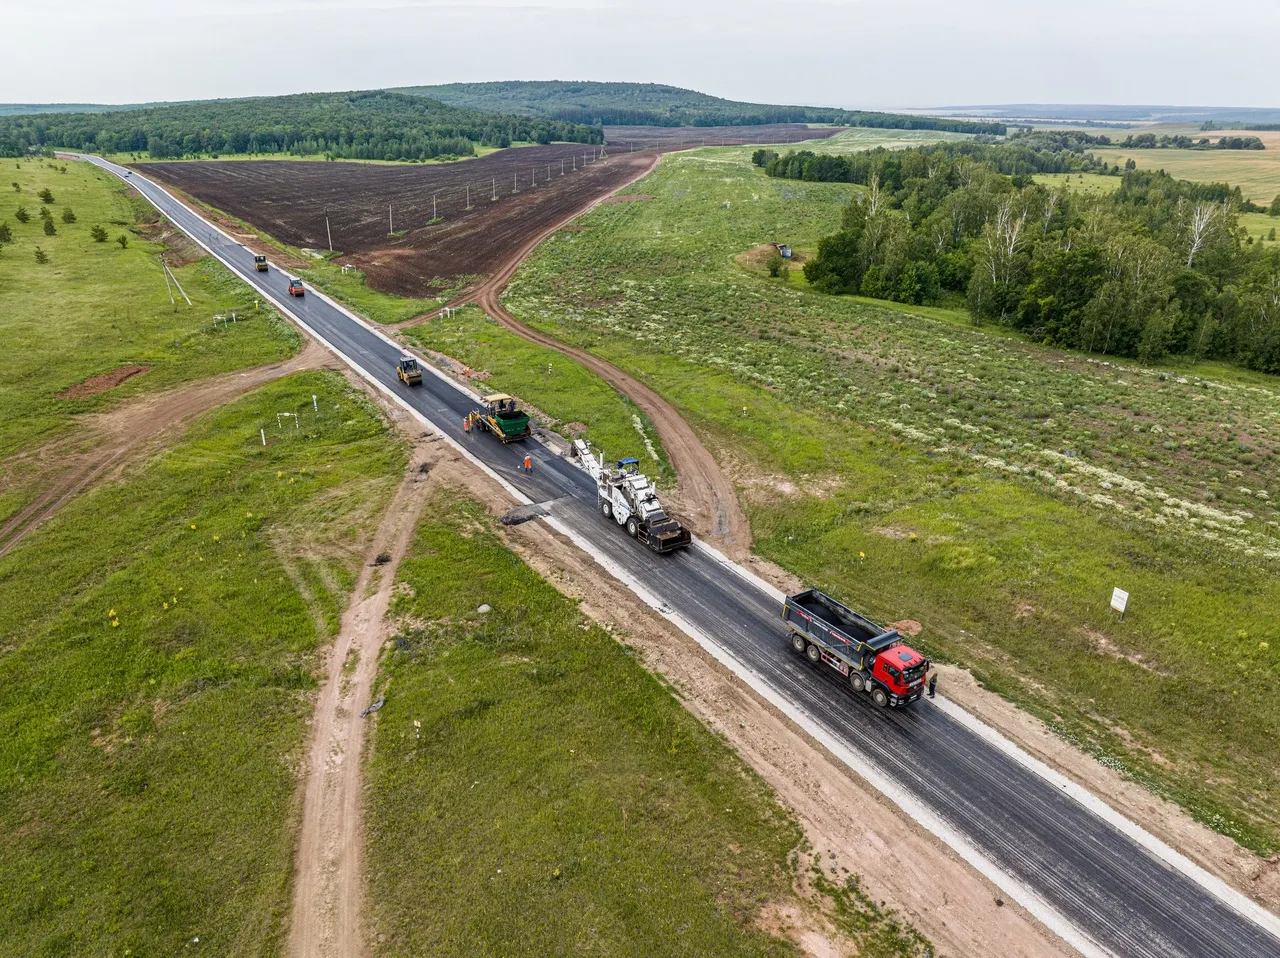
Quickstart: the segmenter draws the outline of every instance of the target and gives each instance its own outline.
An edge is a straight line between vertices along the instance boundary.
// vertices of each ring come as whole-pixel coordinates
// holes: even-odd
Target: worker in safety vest
[[[464,433],[469,433],[470,431],[472,419],[470,412],[464,419],[463,423]]]
[[[937,681],[937,677],[936,672],[931,675],[928,686],[928,694],[930,698],[934,698],[935,696]]]
[[[526,473],[531,473],[532,469],[532,463],[531,456],[527,454],[524,458],[523,463],[523,468]]]

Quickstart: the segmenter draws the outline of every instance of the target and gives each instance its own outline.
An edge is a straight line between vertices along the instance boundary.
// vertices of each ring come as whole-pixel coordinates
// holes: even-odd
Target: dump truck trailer
[[[599,506],[603,515],[625,528],[628,533],[657,553],[667,553],[689,546],[692,541],[691,532],[677,520],[667,514],[661,505],[652,482],[638,471],[638,460],[631,458],[619,460],[616,469],[606,469],[602,454],[597,458],[584,440],[575,440],[573,448],[587,472],[596,480]]]
[[[867,692],[876,704],[883,707],[904,706],[920,698],[925,689],[925,677],[930,665],[923,655],[907,646],[898,631],[884,628],[815,589],[809,589],[784,599],[782,616],[790,632],[790,643],[793,650],[804,655],[815,666],[824,664],[846,677],[854,692]]]

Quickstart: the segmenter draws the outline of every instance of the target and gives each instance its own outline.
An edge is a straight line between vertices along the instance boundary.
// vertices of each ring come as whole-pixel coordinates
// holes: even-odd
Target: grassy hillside
[[[1264,132],[1245,134],[1261,138],[1268,148],[1261,151],[1215,150],[1211,151],[1098,149],[1092,151],[1099,159],[1122,166],[1131,158],[1140,169],[1162,169],[1177,178],[1203,182],[1226,182],[1241,188],[1245,198],[1266,207],[1280,194],[1280,132]],[[1212,133],[1206,135],[1216,138],[1224,134]]]
[[[941,310],[908,310],[807,293],[799,276],[788,284],[736,265],[735,255],[767,241],[789,241],[802,249],[835,227],[849,186],[769,180],[751,169],[744,151],[710,151],[664,158],[659,170],[633,188],[651,201],[601,206],[579,222],[591,230],[559,233],[518,273],[506,301],[522,320],[608,358],[660,390],[734,466],[761,553],[882,620],[917,619],[931,652],[972,666],[990,685],[1027,704],[1067,735],[1187,806],[1197,816],[1258,850],[1280,846],[1276,753],[1266,745],[1280,733],[1280,709],[1269,691],[1280,671],[1273,617],[1280,606],[1276,414],[1280,393],[1272,378],[1211,367],[1154,369],[1060,352],[973,329],[964,317]],[[1123,624],[1106,607],[1115,585],[1134,595]]]
[[[400,88],[399,92],[428,97],[459,107],[496,113],[515,113],[583,123],[603,123],[607,125],[719,126],[793,122],[825,123],[886,128],[950,130],[973,133],[1005,133],[1002,123],[950,120],[821,107],[756,104],[729,100],[690,90],[661,84],[582,81],[499,81]]]
[[[431,99],[382,91],[315,93],[270,97],[202,101],[104,113],[69,113],[0,117],[0,156],[21,156],[32,148],[65,148],[104,153],[147,152],[155,159],[188,155],[263,153],[330,154],[335,157],[363,159],[427,159],[444,154],[468,155],[476,144],[507,146],[512,140],[600,142],[599,130],[551,119],[496,115],[449,106]]]
[[[120,400],[203,377],[284,359],[298,348],[299,336],[271,310],[255,312],[251,292],[207,256],[174,268],[193,305],[173,306],[157,256],[170,242],[179,244],[175,264],[200,251],[164,229],[152,207],[133,198],[120,181],[87,164],[38,160],[0,162],[5,188],[0,195],[0,223],[8,226],[12,239],[0,247],[0,284],[5,305],[0,314],[0,450],[0,520],[19,506],[25,472],[11,457],[38,444],[70,433],[78,416],[105,409]],[[58,394],[85,380],[127,366],[146,367],[147,371],[112,389],[76,398],[58,398]],[[47,236],[39,211],[47,206],[56,234]],[[234,311],[245,321],[228,326],[215,320]],[[107,230],[106,242],[95,242],[90,232],[99,225]],[[24,224],[15,217],[19,206],[26,209],[30,221]],[[54,201],[46,204],[37,194],[48,188]],[[46,264],[36,261],[37,248],[48,258]],[[64,221],[69,210],[76,221]],[[124,235],[127,248],[116,241]]]
[[[368,799],[370,898],[375,954],[391,956],[475,955],[786,956],[799,950],[759,925],[761,909],[791,898],[799,830],[766,787],[617,642],[504,547],[479,504],[446,490],[429,509],[401,571],[393,613],[403,629],[382,660],[380,681],[390,690],[372,736]],[[865,955],[924,956],[934,952],[913,930],[868,901],[842,897],[838,908],[856,920],[841,923]]]
[[[299,764],[315,680],[317,646],[331,637],[372,521],[389,499],[405,463],[404,448],[389,438],[377,412],[337,374],[308,373],[278,382],[204,418],[184,441],[125,482],[108,485],[73,502],[0,563],[0,937],[5,955],[174,955],[194,951],[222,955],[279,955],[288,907]],[[275,429],[278,411],[297,411],[303,428]],[[268,428],[269,446],[260,445],[259,427]]]

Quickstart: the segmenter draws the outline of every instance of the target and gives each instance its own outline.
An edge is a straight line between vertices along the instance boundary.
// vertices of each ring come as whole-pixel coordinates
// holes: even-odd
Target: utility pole
[[[492,200],[496,201],[496,175],[492,180],[491,187],[492,185]]]
[[[466,188],[466,209],[470,210],[472,208],[469,196],[469,184]]]
[[[389,235],[394,233],[393,221],[392,216],[392,207],[389,203]]]
[[[433,207],[433,220],[438,220],[437,203],[437,195],[433,193],[432,197]]]
[[[328,214],[328,208],[326,205],[325,210],[326,230],[328,241],[329,250],[333,252],[333,247]]]

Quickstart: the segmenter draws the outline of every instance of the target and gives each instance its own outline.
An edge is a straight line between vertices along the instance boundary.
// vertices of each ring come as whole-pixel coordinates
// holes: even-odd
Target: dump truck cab
[[[411,356],[405,355],[400,357],[396,367],[397,376],[399,380],[409,386],[419,385],[422,381],[422,371],[416,359]]]
[[[530,419],[528,414],[520,410],[516,399],[505,392],[482,397],[482,407],[472,413],[471,418],[479,428],[492,433],[504,443],[508,443],[523,440],[531,434]]]
[[[304,295],[304,289],[302,281],[296,277],[290,277],[288,283],[288,291],[291,296],[300,296]]]
[[[269,267],[266,256],[262,254],[254,254],[254,260],[255,270],[259,272],[267,272]]]

